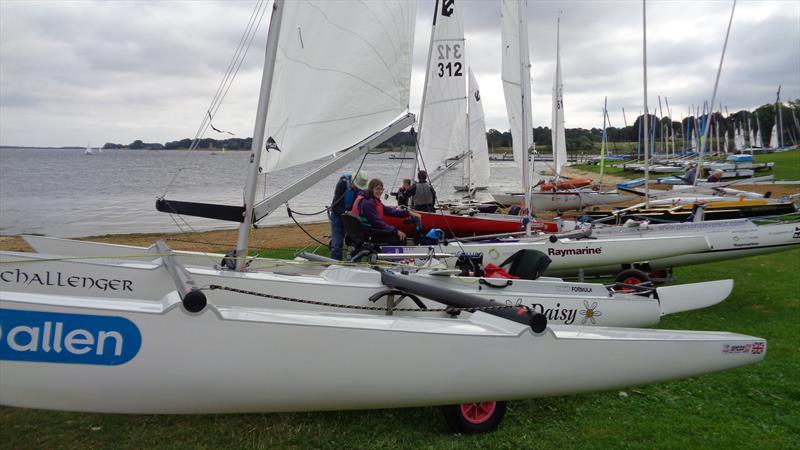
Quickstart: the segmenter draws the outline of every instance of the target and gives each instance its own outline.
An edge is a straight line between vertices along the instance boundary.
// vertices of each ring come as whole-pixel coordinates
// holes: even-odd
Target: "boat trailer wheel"
[[[638,285],[651,282],[649,275],[645,272],[637,269],[627,269],[618,273],[615,279],[616,282],[625,285]],[[622,291],[625,293],[633,289],[627,289],[623,287]]]
[[[448,425],[452,431],[467,434],[481,433],[494,431],[502,420],[507,410],[507,403],[504,401],[491,401],[487,402],[477,402],[454,405],[443,406],[442,411]]]

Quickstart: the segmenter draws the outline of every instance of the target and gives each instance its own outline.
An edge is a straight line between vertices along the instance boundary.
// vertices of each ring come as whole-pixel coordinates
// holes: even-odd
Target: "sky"
[[[194,137],[249,19],[256,0],[98,1],[0,0],[0,145],[49,146],[99,146],[107,142],[127,144],[138,138],[148,142],[164,142]],[[532,65],[533,126],[549,126],[556,47],[556,18],[561,15],[561,55],[566,127],[601,128],[603,100],[607,96],[611,126],[623,126],[623,107],[630,124],[643,108],[642,39],[642,1],[532,1],[527,4]],[[667,98],[675,120],[687,115],[688,108],[710,100],[733,2],[661,0],[647,2],[648,104],[651,110],[658,106],[658,97]],[[800,98],[800,1],[738,1],[716,99],[731,113],[773,102],[779,84],[783,101]],[[500,73],[500,4],[494,0],[456,0],[463,4],[467,57],[480,86],[488,128],[508,130]],[[252,135],[267,30],[265,19],[233,86],[213,124],[244,138]],[[410,107],[413,113],[419,110],[433,9],[433,0],[418,1]],[[205,137],[227,138],[214,132]]]

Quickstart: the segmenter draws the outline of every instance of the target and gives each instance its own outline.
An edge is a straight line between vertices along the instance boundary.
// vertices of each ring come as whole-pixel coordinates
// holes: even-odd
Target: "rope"
[[[287,211],[288,215],[299,229],[302,231],[310,238],[319,244],[323,246],[325,246],[329,247],[329,243],[327,244],[319,240],[313,236],[307,231],[306,231],[300,223],[293,216],[291,208],[290,208],[287,203]]]
[[[503,309],[518,308],[529,309],[521,304],[511,304],[508,300],[506,304],[488,306],[463,308],[459,307],[433,308],[391,308],[375,306],[349,305],[329,302],[309,300],[275,295],[223,286],[217,285],[210,285],[206,288],[201,288],[201,290],[222,290],[242,294],[296,303],[345,309],[371,311],[417,312],[443,312],[452,313],[465,311],[469,312],[480,311],[494,311]]]

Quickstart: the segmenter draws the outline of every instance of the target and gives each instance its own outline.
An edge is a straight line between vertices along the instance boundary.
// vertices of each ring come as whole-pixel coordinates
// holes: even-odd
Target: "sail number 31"
[[[452,45],[446,44],[441,44],[437,46],[438,54],[438,60],[448,62],[438,62],[438,76],[442,77],[446,76],[451,77],[463,76],[462,69],[462,64],[460,61],[452,62],[448,61],[452,58],[458,60],[462,59],[463,55],[461,51],[461,44],[456,44]]]

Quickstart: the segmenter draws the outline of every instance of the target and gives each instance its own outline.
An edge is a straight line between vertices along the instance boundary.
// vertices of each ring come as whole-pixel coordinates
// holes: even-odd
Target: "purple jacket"
[[[388,233],[397,233],[397,228],[383,221],[384,215],[395,217],[406,217],[410,215],[409,211],[385,205],[383,205],[380,199],[376,199],[370,192],[360,201],[358,206],[359,214],[374,230],[384,231]]]

